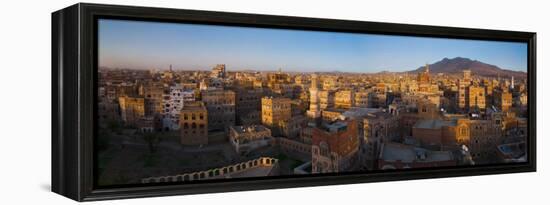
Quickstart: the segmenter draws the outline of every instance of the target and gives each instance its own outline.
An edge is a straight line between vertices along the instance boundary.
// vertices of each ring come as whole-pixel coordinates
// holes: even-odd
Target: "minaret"
[[[512,76],[511,81],[511,88],[513,91],[514,87],[514,76]]]
[[[425,68],[425,73],[429,73],[429,65],[430,64],[426,63]]]
[[[320,117],[320,103],[318,91],[319,91],[318,84],[318,77],[316,74],[312,74],[311,81],[311,85],[309,90],[310,94],[310,106],[308,111],[307,112],[307,116],[311,118],[316,118]]]
[[[418,75],[417,80],[419,84],[428,84],[430,80],[429,70],[429,66],[426,62],[426,64],[423,71],[418,73]]]
[[[430,64],[426,63],[425,72],[424,76],[425,75],[424,79],[425,78],[426,83],[429,83],[430,79],[430,74],[429,65]]]

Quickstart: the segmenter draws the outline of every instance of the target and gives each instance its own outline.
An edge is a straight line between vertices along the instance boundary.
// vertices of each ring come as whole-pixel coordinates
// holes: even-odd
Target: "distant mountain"
[[[495,77],[499,76],[505,78],[513,76],[517,78],[523,78],[527,77],[526,72],[515,71],[503,69],[497,66],[474,60],[467,58],[460,57],[456,57],[451,59],[445,58],[439,61],[429,65],[430,73],[459,74],[466,69],[470,69],[474,75],[484,76],[489,77]],[[422,66],[417,69],[409,72],[413,73],[417,73],[423,71],[426,66]]]
[[[392,73],[392,72],[386,70],[382,71],[376,72],[376,74],[388,74]]]

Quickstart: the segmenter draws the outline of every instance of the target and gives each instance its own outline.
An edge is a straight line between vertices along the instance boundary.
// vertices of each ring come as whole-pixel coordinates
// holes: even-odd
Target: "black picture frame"
[[[524,32],[417,25],[296,17],[220,12],[157,8],[80,3],[52,13],[52,157],[52,191],[77,201],[85,201],[190,194],[265,189],[373,182],[385,181],[498,174],[536,171],[536,33]],[[167,22],[177,22],[271,28],[381,34],[503,41],[524,42],[528,44],[528,159],[526,163],[475,166],[469,167],[418,169],[367,173],[327,174],[306,176],[212,181],[186,184],[171,183],[127,187],[99,187],[94,184],[94,138],[95,124],[97,68],[97,20],[100,16],[121,19],[132,19]]]

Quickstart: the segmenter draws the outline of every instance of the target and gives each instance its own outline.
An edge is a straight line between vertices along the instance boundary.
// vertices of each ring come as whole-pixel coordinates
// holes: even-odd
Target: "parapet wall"
[[[182,174],[178,175],[143,178],[140,182],[145,183],[171,182],[179,182],[210,179],[215,179],[230,178],[230,175],[233,174],[246,171],[258,167],[274,167],[278,165],[278,159],[267,157],[260,157],[260,158],[240,163],[219,168],[212,169],[208,170],[189,173]]]

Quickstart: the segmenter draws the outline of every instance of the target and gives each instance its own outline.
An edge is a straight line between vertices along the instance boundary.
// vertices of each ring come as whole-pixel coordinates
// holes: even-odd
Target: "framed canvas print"
[[[52,191],[78,201],[308,186],[524,172],[536,171],[535,33],[311,18],[92,4],[77,4],[52,13]]]

